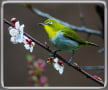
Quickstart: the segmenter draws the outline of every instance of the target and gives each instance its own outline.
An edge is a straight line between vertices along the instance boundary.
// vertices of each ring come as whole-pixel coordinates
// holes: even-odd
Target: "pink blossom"
[[[49,57],[47,61],[47,63],[53,63],[53,61],[54,57]]]
[[[16,18],[12,18],[11,21],[12,22],[15,24],[16,22]]]
[[[41,76],[39,82],[41,82],[39,83],[43,85],[47,83],[47,78],[45,76]]]
[[[102,80],[99,76],[95,75],[93,77],[98,80],[101,80],[102,82]]]
[[[45,64],[46,65],[44,60],[38,60],[37,63],[38,67],[39,65],[40,71],[41,72],[43,72],[45,68]]]

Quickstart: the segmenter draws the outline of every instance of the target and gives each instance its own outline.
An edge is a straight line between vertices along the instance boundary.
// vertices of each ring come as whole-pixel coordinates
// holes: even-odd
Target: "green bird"
[[[84,46],[90,45],[95,46],[99,46],[94,43],[87,41],[86,41],[75,32],[75,31],[68,27],[63,25],[57,21],[53,19],[48,19],[46,20],[42,23],[39,24],[44,27],[45,30],[48,35],[49,39],[52,43],[58,50],[54,50],[54,53],[58,52],[56,51],[61,51],[72,52],[72,56],[68,62],[71,63],[72,61],[72,59],[76,51],[80,48]]]

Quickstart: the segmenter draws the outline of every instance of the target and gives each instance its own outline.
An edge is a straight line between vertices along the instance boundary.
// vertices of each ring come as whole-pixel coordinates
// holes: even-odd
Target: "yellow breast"
[[[49,37],[49,39],[52,39],[56,34],[57,33],[56,30],[53,29],[53,28],[46,26],[44,28],[46,31]]]

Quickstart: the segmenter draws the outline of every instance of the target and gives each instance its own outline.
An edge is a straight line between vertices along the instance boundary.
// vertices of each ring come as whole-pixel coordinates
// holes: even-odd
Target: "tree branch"
[[[86,25],[84,18],[84,16],[81,4],[79,4],[80,17],[81,23],[82,23],[82,27],[85,27]]]
[[[104,66],[81,66],[82,69],[87,70],[104,70]]]
[[[47,13],[43,12],[36,8],[34,8],[30,5],[28,4],[24,5],[31,11],[36,14],[43,17],[47,18],[51,18],[54,19],[64,25],[71,28],[72,29],[78,31],[85,32],[89,34],[93,34],[97,35],[102,36],[102,32],[98,30],[89,29],[83,26],[82,27],[78,27],[70,24],[61,20],[54,17]]]
[[[78,65],[78,67],[74,64],[72,64],[68,63],[68,61],[59,55],[57,53],[56,56],[57,57],[61,60],[65,62],[63,63],[65,63],[69,66],[73,68],[84,75],[88,78],[94,81],[102,86],[104,86],[104,82],[100,80],[96,79],[90,74],[88,73],[80,67]],[[28,37],[29,38],[38,45],[43,48],[47,51],[51,53],[53,51],[50,49],[44,44],[40,42],[25,32],[24,31],[24,35]],[[9,26],[13,26],[13,27],[15,26],[6,19],[4,19],[4,23],[8,24]]]

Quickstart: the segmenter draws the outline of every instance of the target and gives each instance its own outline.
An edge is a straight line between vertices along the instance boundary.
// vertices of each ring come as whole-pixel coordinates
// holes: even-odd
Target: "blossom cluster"
[[[98,80],[103,81],[102,78],[98,77],[100,76],[94,75],[93,78]]]
[[[47,78],[44,74],[46,64],[44,60],[40,59],[39,59],[35,61],[35,57],[30,55],[27,55],[26,58],[27,58],[28,66],[28,72],[29,76],[28,79],[29,83],[34,84],[36,86],[48,86],[48,82]]]
[[[54,69],[56,69],[59,73],[61,76],[63,74],[64,68],[63,61],[58,59],[59,58],[55,57],[57,58],[52,57],[48,58],[47,63],[51,63],[53,65]]]
[[[30,52],[32,52],[35,45],[35,41],[34,43],[31,39],[24,35],[24,29],[25,25],[24,24],[20,25],[20,22],[15,19],[17,18],[12,18],[11,21],[14,25],[15,26],[11,26],[8,28],[10,36],[11,36],[10,41],[14,44],[23,43],[26,50],[30,50]],[[52,58],[48,58],[48,63],[51,63],[56,70],[59,71],[60,74],[62,74],[64,69],[63,61],[58,59],[56,56],[56,58],[50,57]],[[42,69],[41,67],[40,70]]]
[[[15,20],[17,19],[16,18],[12,18],[11,21],[14,25],[14,26],[15,27],[11,26],[8,28],[10,36],[11,36],[10,40],[13,44],[22,43],[23,43],[25,48],[28,50],[30,50],[31,53],[33,50],[34,45],[35,47],[35,43],[30,39],[26,36],[24,34],[24,24],[20,25],[20,22]]]

